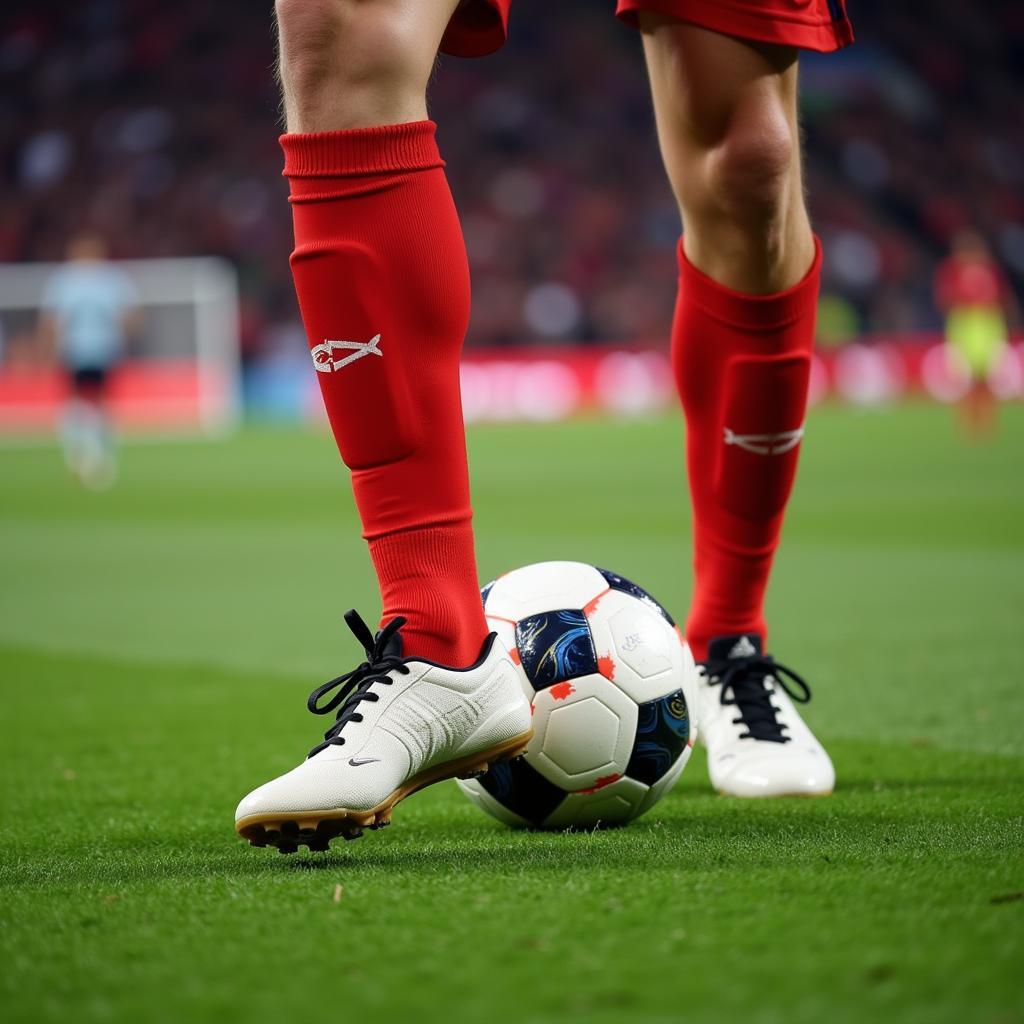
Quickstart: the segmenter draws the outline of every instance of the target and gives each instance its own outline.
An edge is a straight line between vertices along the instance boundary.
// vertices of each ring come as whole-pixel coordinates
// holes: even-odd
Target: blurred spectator
[[[6,0],[0,23],[0,260],[58,259],[68,237],[85,225],[103,231],[118,257],[219,254],[232,258],[242,274],[245,355],[250,360],[272,355],[296,315],[287,265],[291,230],[275,130],[277,110],[269,3],[137,0],[82,0],[48,4]],[[518,0],[508,47],[482,62],[444,58],[431,101],[470,250],[476,298],[469,343],[492,345],[635,338],[661,341],[667,334],[675,292],[674,247],[680,226],[657,153],[638,40],[612,18],[612,0]],[[858,45],[838,55],[803,59],[803,83],[809,190],[817,228],[826,241],[825,288],[840,304],[839,332],[938,327],[941,321],[929,284],[953,234],[969,223],[985,235],[1015,290],[1024,282],[1024,69],[1024,7],[1004,0],[981,5],[959,0],[929,6],[928,17],[876,0],[853,3]]]

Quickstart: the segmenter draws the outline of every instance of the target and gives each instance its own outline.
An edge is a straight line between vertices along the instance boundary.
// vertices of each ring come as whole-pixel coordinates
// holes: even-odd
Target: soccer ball
[[[478,807],[507,824],[557,829],[626,823],[651,809],[675,783],[689,759],[695,737],[695,665],[688,646],[666,610],[646,591],[620,575],[582,563],[561,561],[535,564],[511,571],[482,590],[486,620],[510,652],[533,710],[534,736],[523,759],[497,764],[479,779],[459,780],[460,787]]]

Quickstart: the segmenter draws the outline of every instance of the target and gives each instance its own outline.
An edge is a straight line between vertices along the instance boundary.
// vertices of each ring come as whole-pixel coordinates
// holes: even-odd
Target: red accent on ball
[[[617,773],[606,776],[599,777],[592,787],[575,791],[582,794],[591,794],[617,781],[623,776]]]
[[[596,609],[599,603],[604,596],[610,592],[611,587],[607,587],[585,605],[583,609],[584,614],[588,616],[592,614]]]

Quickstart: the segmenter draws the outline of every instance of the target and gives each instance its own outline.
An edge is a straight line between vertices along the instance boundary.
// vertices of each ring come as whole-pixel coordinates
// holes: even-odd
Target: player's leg
[[[60,443],[66,466],[73,476],[80,482],[84,482],[84,469],[86,458],[89,412],[88,406],[81,394],[81,374],[77,367],[67,366],[64,371],[68,392],[68,396],[62,411],[59,428]]]
[[[292,268],[298,297],[327,411],[342,456],[351,471],[355,496],[382,591],[384,622],[399,614],[407,619],[404,635],[407,651],[454,665],[474,660],[487,633],[478,594],[458,374],[459,354],[469,315],[469,281],[464,242],[426,110],[426,88],[440,41],[457,0],[278,0],[280,67],[288,134],[283,137],[295,229]]]
[[[832,765],[783,692],[780,667],[765,655],[764,596],[795,472],[804,425],[821,255],[812,235],[803,199],[796,108],[797,50],[788,47],[749,43],[657,14],[644,13],[641,22],[663,158],[683,215],[684,235],[680,250],[680,289],[673,331],[673,363],[687,422],[687,464],[694,516],[695,588],[686,634],[707,674],[701,728],[709,748],[712,779],[721,790],[742,795],[829,792],[833,784]],[[799,677],[789,689],[801,701],[809,695]]]
[[[993,433],[998,410],[997,402],[986,378],[975,379],[971,380],[962,408],[965,415],[964,419],[967,435],[971,440],[978,441],[985,440]]]
[[[376,637],[353,612],[346,617],[366,651],[366,662],[315,691],[308,706],[316,713],[336,712],[336,722],[302,765],[245,797],[236,814],[236,828],[251,841],[290,851],[300,842],[322,849],[335,834],[355,835],[362,826],[387,824],[394,803],[430,782],[479,770],[489,762],[521,752],[531,733],[529,708],[508,655],[487,637],[475,566],[459,379],[459,356],[470,309],[466,249],[426,110],[426,89],[440,41],[458,0],[276,0],[287,133],[283,139],[294,220],[293,277],[313,359],[335,439],[351,474],[355,498],[381,588],[384,624]]]
[[[112,429],[106,407],[106,397],[109,369],[100,365],[68,369],[70,395],[62,416],[60,430],[61,443],[66,463],[74,476],[85,486],[93,490],[105,490],[115,483],[117,468]]]
[[[998,401],[992,390],[990,382],[996,373],[1004,354],[1008,329],[1004,318],[999,308],[980,308],[976,306],[951,310],[946,323],[947,360],[954,372],[966,375],[968,384],[959,408],[960,419],[967,436],[976,441],[984,440],[994,432],[998,415]]]

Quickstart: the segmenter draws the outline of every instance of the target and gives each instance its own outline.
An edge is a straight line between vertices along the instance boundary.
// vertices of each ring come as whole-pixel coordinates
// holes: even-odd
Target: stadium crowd
[[[120,257],[220,254],[234,261],[242,277],[244,351],[254,360],[294,341],[296,313],[288,267],[290,221],[275,128],[277,110],[270,1],[96,0],[50,5],[6,0],[0,26],[0,261],[60,259],[68,237],[84,225],[101,230]],[[611,0],[517,0],[509,46],[486,61],[443,58],[431,101],[470,252],[475,292],[471,345],[664,337],[674,300],[677,214],[660,166],[638,40],[610,16]],[[858,45],[838,56],[807,55],[803,65],[803,104],[812,212],[827,249],[821,334],[834,342],[857,333],[935,328],[939,320],[930,282],[955,230],[971,225],[984,233],[1018,293],[1024,283],[1024,107],[1024,7],[1004,0],[983,5],[953,0],[929,7],[927,16],[877,0],[852,0]]]

